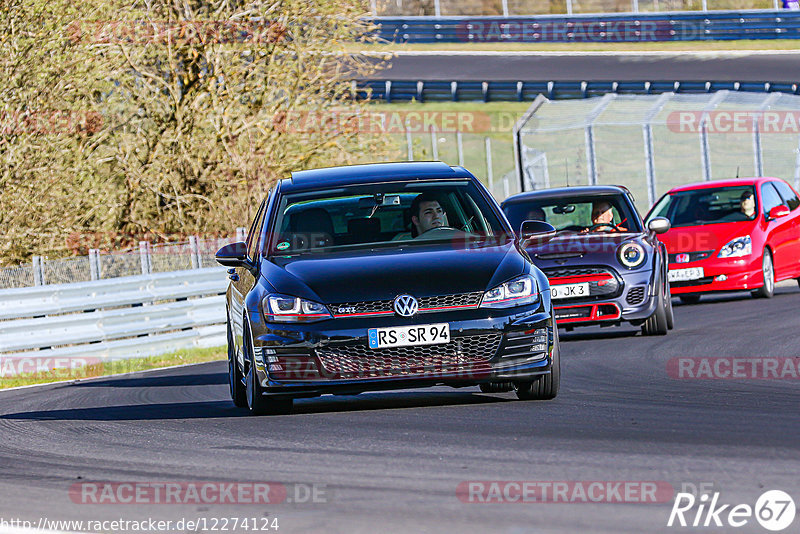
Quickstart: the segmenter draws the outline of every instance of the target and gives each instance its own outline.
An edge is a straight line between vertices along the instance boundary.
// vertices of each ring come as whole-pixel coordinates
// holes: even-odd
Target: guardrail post
[[[436,17],[441,17],[441,11],[440,0],[434,0],[434,4],[435,14]]]
[[[200,268],[200,253],[196,236],[189,236],[189,245],[191,260],[192,269],[196,269]]]
[[[487,176],[489,187],[490,192],[494,195],[494,181],[493,170],[492,157],[491,140],[489,137],[485,137],[485,150],[486,156]]]
[[[149,242],[145,241],[139,241],[139,250],[141,266],[141,270],[143,275],[151,274],[152,270],[152,264],[150,256]]]
[[[508,2],[507,0],[502,0],[502,5],[503,15],[504,17],[508,17],[509,15]]]
[[[458,164],[463,167],[464,165],[463,141],[462,132],[458,131],[456,135],[457,143],[458,160]]]
[[[634,13],[638,13],[639,11],[639,5],[638,0],[632,0],[632,10]]]
[[[43,271],[43,267],[42,260],[41,256],[33,256],[32,260],[33,270],[34,286],[40,286],[45,285],[45,281]]]
[[[387,103],[391,103],[392,82],[388,79],[385,83],[384,93],[384,97]]]
[[[567,0],[566,3],[567,11],[567,15],[572,15],[573,13],[573,7],[572,0]]]
[[[707,12],[708,10],[707,0],[702,0],[702,10],[703,12]]]
[[[370,3],[372,16],[375,17],[377,16],[377,0],[371,0]]]
[[[430,132],[432,151],[433,161],[439,161],[438,143],[438,139],[436,133],[436,129],[434,125],[430,125]]]
[[[100,272],[99,249],[89,249],[89,253],[88,260],[89,258],[90,279],[93,281],[99,280],[101,276]]]

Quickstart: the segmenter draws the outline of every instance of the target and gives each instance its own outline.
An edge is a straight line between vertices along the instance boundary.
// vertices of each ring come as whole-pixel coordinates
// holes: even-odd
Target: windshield
[[[559,233],[596,233],[641,232],[638,214],[630,208],[629,204],[622,195],[593,195],[591,196],[578,196],[566,198],[542,198],[526,202],[514,203],[504,206],[504,211],[513,229],[518,230],[524,220],[539,220],[547,222],[554,226]]]
[[[681,227],[699,225],[716,224],[751,220],[755,219],[757,211],[756,200],[753,186],[734,186],[730,187],[707,188],[671,193],[662,198],[652,210],[649,218],[658,217],[665,217],[670,220],[672,227]]]
[[[491,237],[494,243],[510,239],[499,218],[475,185],[468,181],[452,182],[415,182],[395,183],[292,194],[282,197],[270,245],[265,250],[271,255],[317,254],[363,248],[414,246],[440,241],[469,240],[476,243]]]

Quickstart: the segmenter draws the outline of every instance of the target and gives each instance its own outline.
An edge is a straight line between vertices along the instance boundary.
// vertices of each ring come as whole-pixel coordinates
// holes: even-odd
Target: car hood
[[[484,291],[526,272],[526,261],[512,242],[505,244],[469,249],[455,247],[451,244],[441,245],[419,245],[402,250],[394,249],[387,250],[375,249],[288,258],[277,257],[263,263],[262,274],[277,292],[329,303],[394,299],[399,294],[407,293],[419,297],[480,291]]]
[[[744,235],[751,234],[754,229],[755,221],[743,221],[718,224],[680,227],[670,229],[667,233],[660,235],[659,239],[664,242],[670,254],[689,252],[712,251],[717,251],[731,240]]]
[[[535,247],[528,247],[527,251],[536,265],[541,269],[550,269],[564,267],[586,265],[618,265],[616,254],[619,247],[623,242],[635,241],[649,251],[651,247],[642,238],[642,233],[592,233],[590,234],[562,234],[553,239],[546,244]]]

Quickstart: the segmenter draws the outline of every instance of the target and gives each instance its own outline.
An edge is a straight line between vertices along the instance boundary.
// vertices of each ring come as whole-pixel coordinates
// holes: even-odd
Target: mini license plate
[[[418,325],[398,327],[374,328],[368,330],[369,348],[374,349],[407,346],[438,344],[450,342],[450,332],[448,323],[441,323],[439,324]]]
[[[668,282],[686,281],[704,278],[704,271],[702,267],[698,267],[696,268],[676,269],[668,271]]]
[[[579,283],[575,284],[568,284],[551,286],[551,299],[559,299],[581,297],[589,296],[590,293],[589,288],[589,283]]]

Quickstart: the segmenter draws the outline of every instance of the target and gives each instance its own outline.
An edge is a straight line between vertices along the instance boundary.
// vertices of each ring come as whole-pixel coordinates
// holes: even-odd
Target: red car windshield
[[[681,227],[698,225],[717,224],[753,220],[758,212],[754,186],[730,186],[732,187],[708,188],[676,192],[669,194],[662,198],[652,210],[648,219],[655,217],[665,217],[670,220],[672,227]]]

